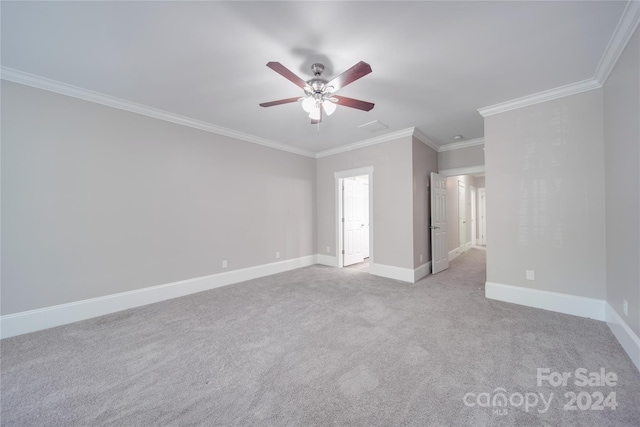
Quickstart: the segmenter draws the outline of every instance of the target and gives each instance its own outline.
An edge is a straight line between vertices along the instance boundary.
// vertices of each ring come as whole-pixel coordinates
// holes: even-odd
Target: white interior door
[[[470,186],[471,210],[471,243],[474,247],[477,243],[477,227],[476,212],[476,208],[477,190],[474,186]]]
[[[458,180],[458,219],[459,231],[458,235],[459,239],[459,252],[461,253],[466,250],[466,245],[467,241],[466,236],[466,190],[464,182]]]
[[[343,265],[346,266],[365,261],[363,249],[364,245],[364,238],[363,236],[365,228],[364,207],[365,198],[363,192],[364,188],[363,181],[355,177],[343,179],[343,208],[344,230],[343,234],[344,242],[344,258]],[[366,221],[368,223],[368,216]]]
[[[364,225],[362,233],[363,245],[363,255],[364,259],[369,258],[370,254],[369,229],[369,187],[368,176],[358,178],[363,180],[362,186],[363,192],[363,221]]]
[[[431,190],[430,194],[431,214],[431,238],[432,260],[432,274],[434,274],[447,269],[449,265],[448,254],[447,227],[446,194],[447,194],[446,183],[446,177],[435,173],[431,173]]]
[[[486,188],[481,188],[477,191],[479,191],[479,215],[480,219],[479,224],[480,237],[479,242],[480,240],[480,245],[486,245]]]

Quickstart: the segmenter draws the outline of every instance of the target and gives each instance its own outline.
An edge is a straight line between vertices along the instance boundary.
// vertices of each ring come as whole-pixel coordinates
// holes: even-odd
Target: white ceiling
[[[437,145],[452,143],[454,135],[461,134],[468,140],[484,137],[483,120],[477,109],[593,78],[627,3],[612,1],[407,2],[115,2],[1,2],[1,60],[3,71],[10,69],[39,76],[311,152],[318,152],[413,127]],[[270,61],[278,61],[306,80],[312,76],[310,65],[315,62],[324,63],[326,79],[344,71],[362,59],[372,65],[373,72],[343,89],[338,94],[376,103],[370,113],[343,107],[324,120],[318,131],[297,103],[261,109],[258,103],[302,95],[302,90],[264,65]],[[381,121],[390,128],[373,133],[357,127],[373,120]]]

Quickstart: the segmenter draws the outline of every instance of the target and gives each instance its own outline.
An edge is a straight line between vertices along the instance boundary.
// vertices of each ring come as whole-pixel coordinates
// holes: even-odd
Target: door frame
[[[470,191],[471,211],[471,243],[474,247],[477,243],[477,189],[474,185],[469,187]]]
[[[342,219],[343,205],[342,188],[344,179],[360,176],[368,176],[369,188],[369,194],[368,198],[369,206],[369,260],[370,264],[374,264],[374,244],[373,231],[374,227],[373,216],[373,186],[374,188],[373,176],[374,166],[368,166],[360,168],[334,172],[335,188],[335,205],[336,207],[335,214],[336,246],[335,244],[337,263],[338,268],[344,268],[344,262],[343,227],[343,223]]]
[[[480,235],[479,237],[480,245],[486,246],[486,188],[478,188],[479,206],[479,210],[480,218],[479,225]]]

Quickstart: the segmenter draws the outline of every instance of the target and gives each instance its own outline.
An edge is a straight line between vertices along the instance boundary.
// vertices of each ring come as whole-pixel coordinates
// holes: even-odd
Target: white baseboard
[[[429,274],[431,270],[431,261],[426,263],[413,270],[376,263],[370,263],[369,268],[369,273],[374,275],[397,280],[413,283]],[[334,267],[338,267],[338,258],[336,257],[321,254],[317,254],[317,263],[323,265]]]
[[[490,282],[486,282],[485,287],[485,296],[488,298],[522,305],[537,308],[603,321],[605,320],[605,300],[577,296],[560,293]]]
[[[414,270],[412,269],[403,268],[392,266],[376,263],[370,263],[369,273],[374,275],[406,282],[414,283]]]
[[[431,267],[432,263],[433,262],[429,261],[428,262],[422,265],[415,269],[414,270],[414,279],[413,281],[414,283],[431,273]]]
[[[606,303],[606,322],[614,335],[628,355],[638,370],[640,371],[640,339],[611,306],[609,303]]]
[[[460,247],[458,247],[448,252],[448,258],[449,262],[456,258],[460,255]]]
[[[10,337],[66,324],[153,303],[183,296],[269,275],[317,264],[317,254],[303,257],[201,277],[115,294],[7,315],[0,316],[0,338]]]
[[[337,257],[323,254],[318,254],[317,257],[317,263],[319,264],[328,266],[333,267],[338,267],[338,259]]]

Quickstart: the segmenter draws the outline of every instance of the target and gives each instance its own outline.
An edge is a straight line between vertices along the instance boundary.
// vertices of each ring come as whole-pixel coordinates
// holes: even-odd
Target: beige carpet
[[[453,261],[449,270],[411,285],[351,270],[314,266],[1,341],[1,423],[7,426],[177,426],[181,425],[260,426],[454,426],[513,425],[624,426],[640,424],[640,375],[604,323],[485,299],[485,252],[474,248]],[[583,367],[588,372],[614,372],[618,378],[614,385],[575,385],[575,372]],[[537,368],[548,368],[551,380],[565,372],[572,373],[566,385],[537,384]]]

